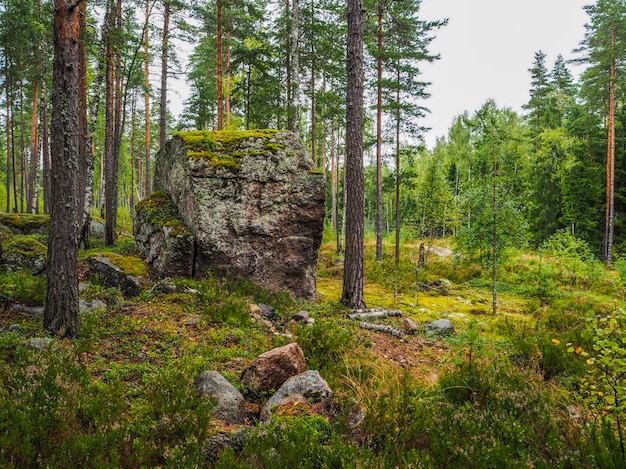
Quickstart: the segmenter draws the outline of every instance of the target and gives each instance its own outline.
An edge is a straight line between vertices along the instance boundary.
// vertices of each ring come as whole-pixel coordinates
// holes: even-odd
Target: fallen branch
[[[360,322],[359,324],[360,328],[368,330],[372,330],[392,335],[396,337],[400,338],[404,337],[404,333],[401,331],[393,328],[389,326],[376,324],[365,322]]]
[[[401,311],[397,310],[393,310],[389,311],[385,310],[370,310],[366,312],[356,312],[347,316],[351,319],[378,318],[385,317],[398,317],[402,316]]]

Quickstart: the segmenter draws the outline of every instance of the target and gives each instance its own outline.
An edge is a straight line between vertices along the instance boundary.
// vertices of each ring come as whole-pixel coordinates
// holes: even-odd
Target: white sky
[[[530,72],[536,51],[541,50],[546,54],[546,68],[550,71],[559,53],[567,60],[575,55],[571,53],[584,37],[584,25],[589,19],[582,6],[593,4],[595,0],[422,0],[419,17],[425,20],[449,19],[448,25],[438,31],[430,49],[431,53],[440,53],[441,59],[424,67],[423,79],[432,83],[428,89],[432,96],[424,102],[431,112],[422,122],[424,126],[433,128],[425,137],[427,147],[432,148],[437,138],[445,136],[455,117],[467,110],[471,114],[491,98],[501,107],[508,107],[518,112],[522,111],[521,106],[529,101]],[[577,80],[580,71],[569,65],[569,69]]]

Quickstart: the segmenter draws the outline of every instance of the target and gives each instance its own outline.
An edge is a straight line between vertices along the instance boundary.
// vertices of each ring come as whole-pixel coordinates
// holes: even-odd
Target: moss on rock
[[[188,150],[187,157],[195,159],[206,159],[211,166],[237,170],[241,169],[241,158],[251,154],[258,156],[268,156],[285,148],[284,144],[273,140],[281,130],[269,129],[257,129],[253,130],[194,131],[186,132],[176,132],[173,136],[183,139]],[[262,140],[265,149],[241,149],[240,145],[247,140]]]
[[[145,198],[137,204],[136,209],[137,213],[143,212],[143,218],[149,223],[158,226],[171,227],[171,235],[186,237],[192,236],[191,232],[181,219],[178,209],[171,195],[163,191],[158,191]]]
[[[142,258],[135,256],[125,256],[108,251],[106,252],[95,252],[91,253],[86,257],[103,258],[108,258],[111,264],[119,268],[125,275],[139,278],[147,276],[147,267],[145,262]]]
[[[15,234],[23,234],[42,233],[47,231],[49,227],[49,215],[26,214],[4,213],[0,213],[0,223],[10,229]]]

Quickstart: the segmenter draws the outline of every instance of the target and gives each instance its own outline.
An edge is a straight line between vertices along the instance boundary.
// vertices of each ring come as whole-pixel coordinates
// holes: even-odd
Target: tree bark
[[[106,32],[105,73],[105,130],[104,153],[104,179],[105,235],[105,244],[109,246],[113,245],[115,236],[115,222],[112,209],[113,203],[113,187],[111,187],[113,178],[115,159],[115,59],[114,44],[115,14],[114,0],[109,0],[109,4],[105,24]]]
[[[216,0],[216,14],[217,18],[216,27],[216,65],[217,109],[217,130],[222,130],[224,127],[224,108],[223,85],[223,15],[222,0]]]
[[[79,326],[78,277],[77,271],[80,174],[79,150],[80,140],[79,76],[80,72],[79,59],[81,16],[76,4],[72,8],[69,0],[54,0],[54,37],[53,90],[52,149],[50,230],[48,246],[47,273],[48,277],[46,302],[44,310],[44,327],[53,333],[65,337],[73,337],[77,335]]]
[[[375,228],[376,232],[376,261],[383,261],[383,242],[382,235],[383,213],[382,176],[382,78],[383,76],[382,71],[383,23],[383,10],[382,5],[378,5],[378,32],[377,47],[378,51],[377,64],[377,110],[376,133],[376,224]]]
[[[169,32],[170,10],[170,4],[169,0],[164,0],[164,17],[162,38],[161,65],[161,79],[160,102],[159,142],[159,149],[165,145],[167,136],[167,84],[168,66],[169,44]]]
[[[150,93],[149,70],[149,29],[145,27],[143,41],[144,49],[144,101],[145,123],[145,168],[144,195],[147,196],[152,192],[151,167],[151,140],[150,103]],[[150,0],[146,0],[146,23],[148,23],[148,19],[150,15]]]
[[[608,266],[612,265],[613,261],[614,222],[615,214],[614,197],[615,177],[615,106],[616,96],[615,92],[616,82],[616,61],[614,57],[610,65],[609,76],[609,97],[607,123],[608,142],[607,143],[606,184],[606,205],[605,238],[605,260]],[[615,48],[616,38],[616,30],[615,25],[611,25],[611,48]]]
[[[364,245],[364,180],[363,157],[363,12],[361,0],[347,0],[347,14],[348,24],[347,47],[346,142],[346,184],[344,188],[346,192],[346,244],[343,281],[342,303],[353,308],[365,308],[363,292],[364,269],[363,262]]]

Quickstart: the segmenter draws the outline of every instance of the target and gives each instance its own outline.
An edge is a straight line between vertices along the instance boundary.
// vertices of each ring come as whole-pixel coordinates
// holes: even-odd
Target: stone
[[[417,325],[413,320],[407,317],[404,317],[402,322],[402,326],[405,332],[410,333],[415,333],[419,331],[419,327]]]
[[[19,324],[12,324],[8,327],[7,332],[12,333],[19,333],[21,329]]]
[[[4,246],[2,258],[4,266],[11,271],[18,271],[23,270],[28,271],[34,274],[39,274],[45,271],[47,252],[47,247],[33,236],[27,235],[16,235],[8,242]]]
[[[104,223],[98,220],[92,218],[89,223],[90,237],[96,239],[105,239],[105,228],[106,228]]]
[[[79,299],[79,310],[80,314],[88,313],[93,311],[102,310],[106,310],[107,306],[106,303],[101,300],[97,299]]]
[[[239,430],[232,432],[220,432],[210,437],[201,449],[203,453],[211,463],[218,462],[221,452],[226,449],[232,449],[235,455],[239,455],[243,450],[245,445],[246,437],[245,433],[241,430]]]
[[[274,320],[278,318],[278,316],[273,307],[263,304],[259,304],[258,306],[260,310],[261,315],[267,319],[272,320]]]
[[[49,215],[41,214],[32,214],[0,213],[0,224],[9,229],[14,235],[24,235],[47,234],[49,230]],[[0,232],[4,231],[0,228]]]
[[[111,258],[103,255],[99,255],[92,257],[88,257],[89,273],[100,277],[105,286],[112,288],[119,288],[122,294],[128,298],[136,296],[141,292],[142,286],[142,278],[124,273],[121,267],[113,263]],[[136,262],[141,262],[141,259],[136,259]]]
[[[425,331],[435,334],[440,334],[445,335],[454,333],[454,328],[452,324],[449,320],[445,319],[441,319],[432,322],[424,326]]]
[[[55,353],[59,351],[59,346],[53,339],[49,338],[35,337],[30,339],[26,342],[26,346],[31,349],[43,352],[49,351],[55,352]]]
[[[325,212],[325,185],[322,173],[316,170],[300,138],[292,132],[268,130],[210,132],[202,131],[176,133],[155,157],[154,188],[170,194],[177,205],[181,218],[194,235],[196,243],[196,271],[203,269],[217,269],[236,276],[241,276],[272,292],[286,292],[294,298],[313,297],[316,293],[316,269]]]
[[[181,219],[176,205],[169,194],[158,190],[142,200],[136,207],[136,213],[133,228],[135,243],[159,278],[174,277],[193,277],[195,255],[194,236]]]
[[[288,379],[303,372],[306,368],[306,363],[304,353],[297,343],[292,343],[281,347],[273,349],[260,355],[251,362],[242,373],[241,383],[245,390],[254,396],[258,396],[262,393],[277,389]]]
[[[215,418],[223,421],[228,424],[243,424],[246,412],[245,405],[245,400],[242,394],[217,371],[208,370],[201,373],[194,379],[193,385],[199,395],[208,397],[215,401],[215,405],[212,410],[212,414]]]
[[[258,305],[254,304],[250,304],[250,312],[252,315],[256,315],[260,316],[262,311],[261,312],[261,308]]]
[[[267,421],[271,416],[275,407],[296,402],[318,403],[333,396],[333,392],[326,381],[320,375],[318,371],[314,370],[309,370],[288,379],[283,384],[266,403],[262,408],[260,416],[261,421]]]
[[[308,312],[306,311],[299,311],[293,315],[292,318],[295,321],[301,323],[307,323],[311,319]]]

